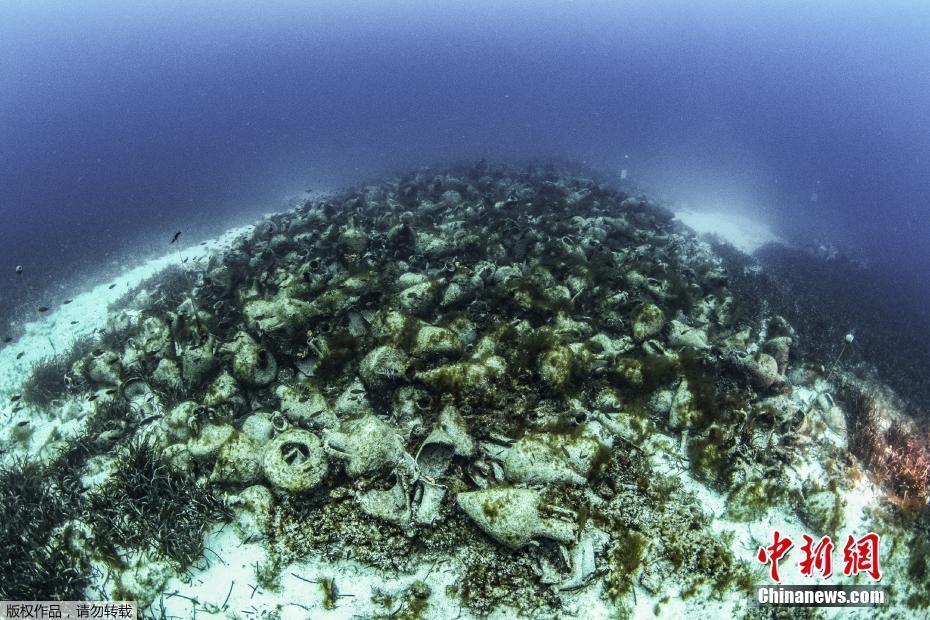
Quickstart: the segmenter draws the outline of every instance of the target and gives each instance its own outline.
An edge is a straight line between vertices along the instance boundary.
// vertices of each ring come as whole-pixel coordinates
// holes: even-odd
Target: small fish
[[[92,351],[92,355],[95,357],[99,357],[100,356],[104,353],[103,349],[98,348]]]
[[[138,426],[143,426],[151,422],[163,417],[161,414],[155,414],[148,417],[147,417],[140,421]]]
[[[114,358],[107,363],[112,364],[118,363],[120,362],[119,358]]]
[[[49,307],[45,306],[41,306],[37,308],[37,311],[40,313],[44,313],[48,311],[49,309]]]
[[[66,305],[72,303],[73,300],[71,299],[67,299],[63,301],[63,305]]]
[[[21,359],[25,354],[25,352],[24,351],[17,353],[16,358],[17,360]]]
[[[87,398],[88,402],[92,402],[96,400],[98,397],[97,393],[92,395]]]
[[[21,404],[17,404],[12,410],[13,413],[16,413],[23,409],[23,405]]]
[[[74,320],[70,322],[71,325],[75,325],[79,323],[79,321],[75,320]]]
[[[206,246],[207,244],[207,242],[201,242],[200,245],[202,246]]]
[[[13,341],[13,337],[11,336],[5,336],[3,340],[4,343],[8,343]]]
[[[110,289],[110,290],[116,287],[117,285],[118,284],[114,283],[110,285],[109,285],[108,289]]]
[[[21,398],[21,395],[19,394],[14,394],[11,398],[10,400],[13,404],[14,403],[18,402]]]
[[[178,241],[178,240],[181,235],[181,231],[177,231],[173,236],[171,240],[170,244],[173,244]]]
[[[189,259],[189,257],[185,257],[187,258],[182,259],[182,263],[186,263]]]
[[[118,391],[118,389],[114,388],[110,388],[105,391],[105,394],[110,395],[116,394]]]

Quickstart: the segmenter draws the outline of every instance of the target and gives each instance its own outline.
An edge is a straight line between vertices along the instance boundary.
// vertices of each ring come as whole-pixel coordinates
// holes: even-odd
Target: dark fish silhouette
[[[171,240],[170,244],[174,244],[178,240],[181,235],[181,231],[177,231],[173,236]]]
[[[112,289],[118,285],[116,283],[112,283],[114,284],[109,285],[108,289]]]
[[[88,401],[91,402],[95,401],[98,397],[98,395],[96,394],[94,394],[88,397]]]
[[[71,299],[67,299],[62,303],[65,305],[70,304],[73,300]]]
[[[37,311],[40,313],[44,313],[48,311],[49,309],[49,307],[45,306],[41,306],[37,308]]]
[[[79,323],[79,321],[75,320],[74,320],[70,322],[71,325],[75,325]]]
[[[25,354],[24,350],[16,355],[16,358],[17,360],[22,358]]]
[[[6,336],[5,338],[4,336],[3,342],[6,343],[12,342],[13,338],[12,336]]]
[[[13,403],[15,403],[21,399],[21,395],[19,394],[15,394],[11,397],[10,401]]]

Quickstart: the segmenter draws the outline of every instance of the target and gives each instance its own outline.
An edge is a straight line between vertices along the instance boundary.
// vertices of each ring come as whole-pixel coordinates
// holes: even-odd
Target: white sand
[[[729,243],[746,254],[751,254],[768,243],[785,243],[783,239],[774,234],[763,223],[735,213],[699,211],[687,209],[676,212],[676,218],[700,234],[707,234]]]
[[[229,526],[208,534],[204,542],[212,551],[204,557],[210,568],[193,571],[193,576],[188,583],[179,578],[173,578],[165,585],[163,602],[169,615],[185,618],[227,618],[231,613],[243,617],[259,617],[280,608],[282,620],[314,618],[338,620],[392,613],[400,603],[389,609],[375,605],[371,600],[374,588],[380,588],[398,602],[405,590],[418,579],[428,583],[432,591],[429,601],[429,617],[454,618],[460,613],[459,604],[445,595],[445,589],[454,582],[456,575],[448,566],[437,565],[421,566],[415,573],[407,575],[390,575],[351,561],[326,563],[312,559],[290,564],[281,571],[280,587],[276,592],[256,585],[255,565],[266,558],[266,550],[260,542],[244,543],[234,527]],[[324,608],[323,579],[332,579],[338,595],[334,609]],[[220,609],[207,609],[212,605]]]

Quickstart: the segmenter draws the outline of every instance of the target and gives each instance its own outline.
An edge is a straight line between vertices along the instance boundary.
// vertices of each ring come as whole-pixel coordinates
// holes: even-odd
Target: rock
[[[187,447],[186,443],[175,443],[165,447],[163,454],[163,458],[167,462],[170,469],[177,473],[188,475],[192,473],[194,463],[190,452]]]
[[[568,346],[562,345],[557,345],[546,350],[540,357],[538,361],[538,370],[540,378],[548,385],[559,392],[570,386],[574,365],[574,354]]]
[[[454,449],[454,454],[465,457],[469,457],[473,455],[475,451],[475,445],[474,441],[469,434],[465,421],[457,409],[450,405],[448,405],[441,411],[438,422],[438,427],[445,435],[449,443]]]
[[[188,450],[193,457],[204,460],[211,459],[218,453],[220,449],[235,433],[235,429],[230,424],[205,424],[197,435],[188,440],[187,444]]]
[[[391,388],[404,379],[408,364],[407,354],[402,350],[389,346],[380,346],[369,352],[361,361],[359,371],[359,377],[366,388],[375,391]]]
[[[682,378],[675,391],[669,406],[669,428],[673,430],[680,430],[690,428],[700,416],[701,412],[695,405],[693,396],[689,388],[687,379]]]
[[[648,404],[650,410],[661,416],[667,416],[670,412],[677,392],[680,387],[680,381],[674,390],[666,389],[657,390],[649,399]]]
[[[329,289],[317,296],[310,304],[308,309],[309,311],[305,318],[309,320],[337,316],[342,314],[356,298],[338,289]],[[343,284],[345,287],[351,285],[349,278]]]
[[[358,503],[361,510],[371,516],[404,527],[409,526],[411,519],[411,508],[409,498],[402,485],[398,483],[389,489],[385,490],[376,489],[365,492],[358,497]]]
[[[168,391],[177,391],[183,387],[180,369],[175,361],[170,359],[161,359],[158,364],[152,375],[152,382],[156,385]]]
[[[257,445],[249,438],[242,434],[236,433],[220,447],[210,479],[212,482],[228,484],[245,485],[254,484],[262,480],[262,465]]]
[[[263,538],[271,522],[274,505],[274,496],[265,485],[255,484],[244,489],[234,496],[230,497],[229,503],[236,511],[235,522],[241,531],[242,539],[251,540]]]
[[[224,297],[230,293],[235,281],[235,276],[232,269],[227,264],[220,264],[210,269],[207,274],[208,280],[206,283],[214,292],[219,297]]]
[[[585,485],[601,447],[597,438],[584,427],[578,433],[572,436],[554,433],[527,433],[507,451],[503,461],[504,475],[507,480],[514,483],[539,484],[560,483]]]
[[[375,413],[368,399],[364,385],[357,379],[344,390],[334,403],[334,411],[337,416],[342,419],[360,418]]]
[[[633,323],[633,335],[634,339],[640,342],[658,333],[665,326],[665,316],[662,310],[654,304],[650,303],[644,303],[639,307],[634,316]]]
[[[480,392],[494,389],[494,385],[501,381],[505,375],[506,369],[506,363],[504,359],[497,356],[489,356],[478,361],[449,364],[422,371],[417,374],[417,378],[427,384],[437,389],[448,390],[456,392],[463,391],[471,391]]]
[[[597,358],[601,358],[607,361],[615,360],[619,356],[628,352],[635,347],[631,338],[627,336],[616,339],[611,339],[607,334],[599,333],[591,337],[588,341]]]
[[[426,256],[432,259],[440,259],[449,255],[455,252],[455,245],[452,239],[444,236],[439,236],[426,233],[421,233],[417,235],[416,242],[417,250]]]
[[[461,283],[453,280],[446,288],[443,294],[440,304],[442,308],[449,309],[461,306],[472,299],[475,295],[474,288],[468,283]]]
[[[147,356],[170,357],[174,352],[174,345],[168,325],[163,321],[155,317],[147,317],[143,322],[139,334],[135,340],[141,351]]]
[[[543,517],[540,512],[542,501],[541,492],[536,490],[508,487],[496,487],[477,491],[458,493],[457,504],[476,525],[489,536],[499,543],[514,549],[523,547],[536,537],[546,537],[565,543],[573,542],[576,534],[574,524],[561,520]]]
[[[339,425],[336,416],[330,409],[323,395],[314,386],[302,384],[294,387],[283,385],[279,386],[275,392],[280,400],[280,409],[290,422],[299,426],[315,428],[335,428]]]
[[[237,382],[230,373],[223,371],[207,389],[204,395],[203,402],[204,407],[217,408],[226,407],[232,410],[237,409],[245,403],[240,397]]]
[[[786,372],[790,355],[790,350],[792,343],[792,337],[784,336],[768,339],[763,346],[763,351],[773,357],[777,363],[778,373],[783,374]]]
[[[150,385],[140,378],[136,377],[123,382],[120,391],[123,397],[126,401],[130,410],[141,419],[144,419],[154,415],[158,415],[162,414],[162,408],[159,396],[154,393]]]
[[[265,413],[256,413],[247,417],[242,424],[242,434],[247,437],[258,446],[264,445],[267,441],[271,439],[274,433],[274,428],[269,414]]]
[[[305,331],[306,327],[314,312],[312,307],[305,301],[280,295],[271,300],[256,300],[247,302],[244,307],[244,313],[253,326],[262,332],[277,333],[289,336]]]
[[[771,356],[765,353],[757,353],[745,360],[746,362],[745,367],[749,372],[752,383],[757,389],[764,390],[768,389],[774,385],[784,381],[779,372],[778,362]]]
[[[105,351],[98,356],[92,356],[86,359],[84,372],[89,381],[95,384],[103,386],[119,386],[121,379],[122,365],[119,357],[116,353],[109,351]]]
[[[212,339],[200,346],[186,348],[181,354],[181,375],[184,382],[189,386],[199,386],[214,369],[216,365],[216,361],[213,349],[213,342]]]
[[[338,242],[344,252],[357,255],[363,254],[368,245],[368,235],[361,229],[354,227],[348,227],[339,236]]]
[[[416,332],[423,321],[393,309],[379,312],[373,316],[371,321],[372,335],[381,342],[392,342],[396,345],[407,339],[407,334]]]
[[[164,418],[164,423],[167,428],[170,435],[176,440],[181,441],[185,441],[190,438],[192,425],[195,419],[195,412],[199,406],[196,402],[190,401],[185,401],[174,407]]]
[[[321,483],[327,471],[327,463],[324,451],[320,440],[310,432],[299,429],[292,429],[282,433],[267,443],[262,453],[263,472],[268,481],[278,490],[293,493],[300,493],[312,490]]]
[[[419,273],[406,272],[398,278],[397,283],[400,290],[404,290],[413,286],[428,283],[429,279],[425,274]]]
[[[369,415],[357,420],[343,423],[339,432],[328,432],[324,434],[324,448],[329,455],[340,459],[346,462],[346,473],[352,478],[389,469],[397,463],[404,448],[402,438],[394,427],[373,415]]]
[[[417,333],[412,351],[412,354],[418,357],[428,359],[460,355],[463,350],[463,343],[457,334],[449,329],[424,324]]]
[[[260,387],[268,385],[275,379],[277,372],[277,364],[273,355],[266,349],[262,347],[248,334],[244,332],[239,332],[233,341],[223,346],[222,351],[233,357],[231,366],[232,374],[237,380],[253,387]]]
[[[700,350],[706,349],[710,346],[708,342],[706,333],[701,329],[689,326],[677,320],[670,321],[669,342],[672,346],[679,348],[689,347]]]
[[[435,302],[436,290],[434,283],[430,282],[424,282],[406,288],[399,293],[398,298],[401,307],[412,314],[419,314],[424,313],[430,310]]]
[[[419,475],[419,501],[413,509],[413,517],[416,522],[424,524],[430,524],[434,522],[439,513],[445,489],[438,481],[445,473],[451,463],[456,449],[453,441],[443,429],[435,428],[426,438],[417,453],[416,462]]]

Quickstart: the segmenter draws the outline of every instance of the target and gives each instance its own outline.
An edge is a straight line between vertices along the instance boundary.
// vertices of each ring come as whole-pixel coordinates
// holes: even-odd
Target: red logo
[[[859,538],[849,535],[843,549],[843,576],[855,576],[863,572],[876,581],[881,580],[881,574],[879,558],[880,538],[877,534],[871,532]],[[825,579],[833,575],[833,554],[835,547],[831,537],[825,536],[817,540],[807,534],[802,534],[804,543],[800,548],[802,555],[799,564],[801,574],[810,577],[817,575]],[[786,557],[794,545],[793,541],[775,529],[772,544],[764,547],[760,547],[757,553],[757,559],[761,564],[770,566],[770,576],[774,582],[780,583],[779,561]]]
[[[801,575],[812,576],[814,571],[818,572],[822,578],[828,578],[832,575],[833,569],[833,554],[834,546],[830,536],[825,536],[814,546],[814,539],[805,533],[803,537],[806,543],[800,548],[804,556],[800,563],[801,571]]]
[[[760,547],[757,556],[759,562],[765,564],[771,564],[770,571],[771,577],[776,583],[780,583],[780,577],[778,571],[778,563],[781,558],[784,557],[793,545],[793,542],[788,538],[782,538],[779,531],[775,529],[772,546],[764,547]]]
[[[873,580],[877,581],[881,579],[881,574],[879,562],[879,535],[870,532],[857,540],[850,534],[843,549],[844,565],[843,571],[844,575],[857,575],[863,572],[869,575]]]

